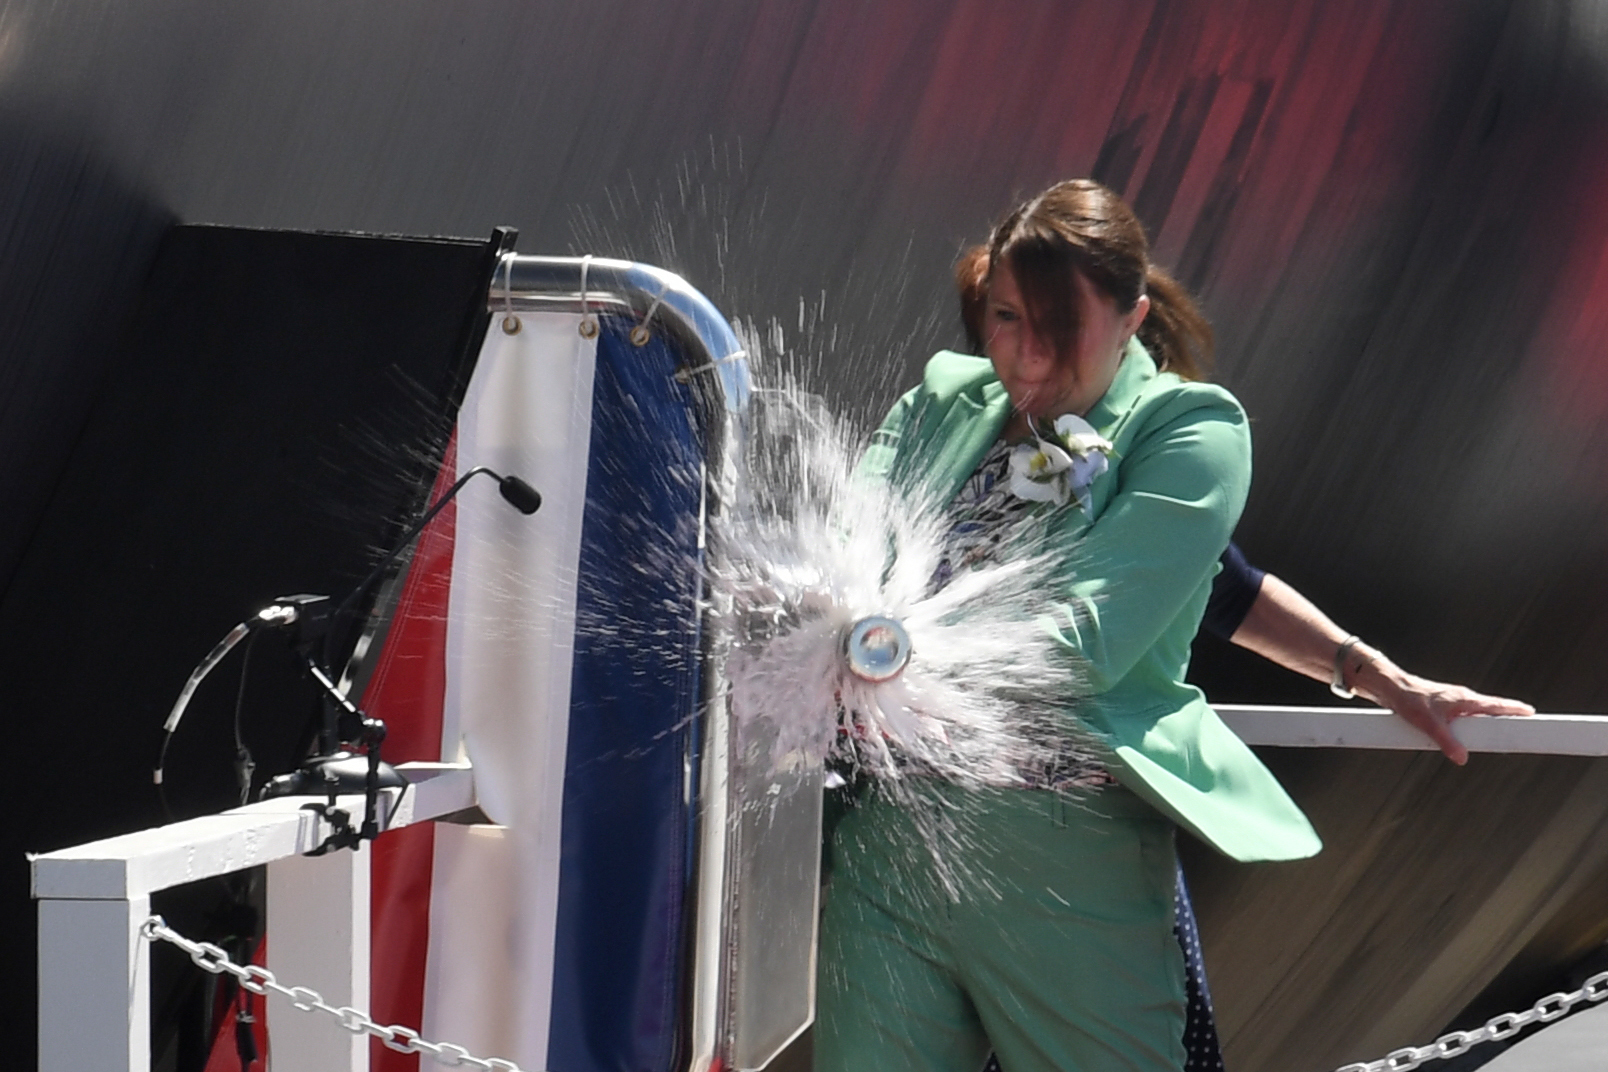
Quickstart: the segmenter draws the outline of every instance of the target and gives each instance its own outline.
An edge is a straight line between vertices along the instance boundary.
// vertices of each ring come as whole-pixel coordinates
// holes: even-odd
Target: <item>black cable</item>
[[[233,730],[236,753],[235,765],[237,784],[240,791],[239,803],[242,807],[249,803],[252,783],[256,765],[249,749],[244,742],[242,724],[248,672],[252,653],[259,633],[254,631],[248,639],[242,658],[233,717]]]
[[[154,781],[156,787],[160,805],[165,821],[170,824],[177,821],[171,807],[165,789],[165,780],[158,776]],[[158,773],[164,770],[169,746],[173,736],[172,731],[164,730],[157,763],[155,769]]]
[[[396,559],[398,552],[392,551],[384,556],[369,573],[336,607],[330,617],[323,652],[323,667],[332,670],[335,648],[343,624],[357,601]],[[398,542],[398,548],[404,547],[427,526],[474,476],[486,473],[501,481],[501,477],[488,467],[478,465],[465,473],[438,498],[430,508],[407,529],[402,540]]]
[[[331,615],[323,649],[323,666],[332,672],[336,644],[341,635],[341,629],[357,601],[382,575],[386,569],[393,565],[400,554],[446,506],[472,478],[483,473],[491,476],[498,482],[500,495],[511,505],[527,516],[534,514],[541,506],[541,495],[521,478],[513,475],[503,476],[486,466],[476,466],[465,473],[437,498],[434,504],[406,530],[394,549],[380,560],[369,573],[336,607]]]
[[[237,984],[235,1036],[236,1054],[240,1062],[241,1072],[249,1072],[251,1066],[259,1061],[261,1056],[257,1044],[254,1031],[256,1023],[254,993]]]

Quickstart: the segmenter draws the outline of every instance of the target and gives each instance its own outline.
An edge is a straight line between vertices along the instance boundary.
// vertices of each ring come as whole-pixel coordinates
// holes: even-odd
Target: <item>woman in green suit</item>
[[[1086,694],[1066,697],[1065,718],[1093,739],[1098,759],[1025,770],[1026,787],[988,790],[928,786],[951,831],[938,853],[915,810],[876,790],[835,829],[820,958],[816,1068],[976,1072],[991,1044],[1009,1072],[1059,1069],[1157,1072],[1182,1068],[1183,968],[1171,931],[1177,824],[1238,860],[1292,859],[1316,852],[1318,837],[1275,780],[1182,678],[1216,565],[1243,506],[1251,473],[1246,415],[1228,392],[1198,380],[1211,350],[1209,328],[1187,293],[1149,262],[1143,229],[1119,197],[1093,181],[1058,184],[1020,207],[997,228],[990,244],[984,359],[942,352],[879,428],[861,469],[944,507],[952,536],[951,569],[985,558],[1030,524],[1064,552],[1065,565],[1046,578],[1042,622],[1080,671]]]

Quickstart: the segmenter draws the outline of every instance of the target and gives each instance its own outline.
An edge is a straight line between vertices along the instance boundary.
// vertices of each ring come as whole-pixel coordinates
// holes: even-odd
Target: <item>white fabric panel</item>
[[[429,918],[429,949],[424,986],[424,1012],[421,1031],[429,1039],[455,1042],[481,1057],[508,1057],[526,1068],[543,1068],[510,1056],[519,1043],[517,1022],[529,1013],[524,992],[508,983],[515,978],[514,927],[516,872],[513,844],[504,827],[487,825],[470,826],[442,823],[435,826],[432,891]]]
[[[580,337],[578,314],[522,314],[523,331],[507,336],[494,316],[458,421],[457,462],[460,474],[479,464],[523,477],[544,496],[536,516],[524,517],[502,500],[489,480],[464,491],[458,506],[448,625],[443,755],[457,754],[459,733],[474,769],[481,808],[507,830],[496,850],[477,844],[475,851],[438,852],[432,917],[452,913],[455,944],[440,942],[432,926],[428,972],[437,995],[452,994],[451,1003],[425,1011],[441,1037],[471,1046],[469,1033],[487,1028],[480,1013],[466,1012],[484,1002],[496,1008],[508,992],[518,995],[519,1010],[507,1027],[516,1037],[488,1048],[528,1068],[546,1067],[556,916],[563,785],[574,641],[576,588],[587,473],[596,341]],[[445,894],[486,880],[473,871],[497,852],[514,916],[486,911],[474,896],[461,905]],[[508,975],[497,976],[462,951],[500,942],[508,950]],[[489,926],[495,933],[469,938],[467,927]]]

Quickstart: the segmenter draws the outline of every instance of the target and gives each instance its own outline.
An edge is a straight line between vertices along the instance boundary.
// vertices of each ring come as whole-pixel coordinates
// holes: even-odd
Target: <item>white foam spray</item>
[[[734,641],[726,665],[731,707],[745,752],[767,754],[773,769],[826,761],[890,783],[918,774],[966,786],[1017,786],[1090,753],[1070,714],[1078,677],[1073,663],[1036,619],[1045,607],[1046,580],[1060,568],[1061,556],[1027,518],[992,563],[956,570],[947,586],[936,587],[948,526],[941,501],[924,489],[906,490],[856,472],[863,440],[818,399],[762,367],[735,501],[722,523],[710,579],[715,605]],[[878,614],[903,622],[913,650],[903,674],[876,684],[850,673],[843,655],[844,637],[854,621]]]

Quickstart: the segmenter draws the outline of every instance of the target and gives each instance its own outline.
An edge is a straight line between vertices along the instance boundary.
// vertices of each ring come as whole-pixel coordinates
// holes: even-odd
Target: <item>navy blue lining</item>
[[[1201,625],[1204,630],[1224,640],[1230,640],[1243,622],[1258,597],[1266,572],[1249,563],[1237,545],[1231,540],[1220,559],[1223,568],[1214,579],[1211,592]]]
[[[636,348],[625,335],[631,325],[605,319],[599,336],[577,606],[576,644],[566,765],[556,947],[547,1067],[557,1072],[668,1072],[677,1063],[682,1019],[692,820],[685,794],[686,762],[698,696],[697,529],[702,457],[689,388],[674,381],[675,355],[660,338]]]

